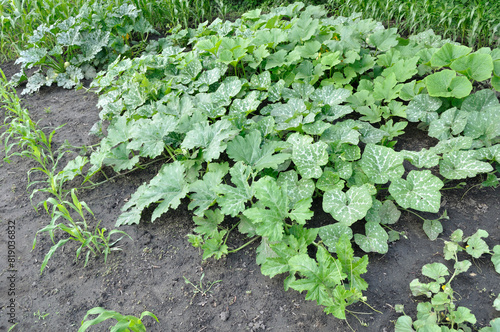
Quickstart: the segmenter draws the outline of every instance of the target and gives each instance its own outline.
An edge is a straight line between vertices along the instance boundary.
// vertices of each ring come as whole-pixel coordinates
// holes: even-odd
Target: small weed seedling
[[[46,317],[50,315],[50,313],[46,313],[40,312],[40,310],[38,310],[38,311],[33,313],[33,316],[37,318],[39,319],[37,320],[45,320]]]
[[[191,282],[190,280],[183,276],[184,279],[186,284],[190,284],[194,289],[193,290],[193,295],[190,302],[191,305],[194,298],[197,294],[201,294],[203,296],[207,296],[208,293],[211,293],[211,288],[216,284],[222,281],[223,280],[217,280],[212,282],[208,282],[208,288],[207,286],[203,286],[203,280],[205,275],[203,272],[200,278],[199,284],[197,285]]]

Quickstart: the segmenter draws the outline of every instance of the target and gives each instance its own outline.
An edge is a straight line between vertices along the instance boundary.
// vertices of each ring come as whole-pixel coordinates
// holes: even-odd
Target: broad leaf
[[[434,98],[426,94],[420,94],[415,97],[409,104],[406,110],[407,117],[408,121],[415,122],[423,121],[427,123],[431,123],[438,118],[437,110],[441,107],[442,101],[438,98]]]
[[[312,198],[315,189],[315,185],[312,179],[302,178],[298,181],[298,174],[293,170],[285,172],[280,172],[277,182],[279,186],[286,189],[287,194],[289,202],[289,208],[291,208],[299,201]]]
[[[438,50],[434,54],[431,59],[431,65],[434,67],[441,67],[448,66],[455,60],[469,54],[472,50],[471,48],[461,45],[457,45],[448,43],[443,46]]]
[[[243,214],[256,224],[256,231],[258,235],[268,237],[270,241],[279,241],[282,239],[284,230],[284,223],[288,213],[288,205],[287,196],[285,190],[279,187],[275,180],[266,176],[253,184],[251,188],[255,190],[255,197],[259,200],[258,203],[251,208],[245,210]]]
[[[276,150],[283,145],[279,142],[267,141],[263,144],[262,143],[261,133],[257,130],[253,130],[244,137],[238,136],[227,144],[227,149],[226,151],[229,157],[236,161],[241,161],[255,169],[257,172],[265,168],[271,168],[275,169],[282,163],[291,157],[291,155],[286,153],[281,153],[275,154]]]
[[[441,200],[441,195],[439,191],[444,185],[442,181],[431,173],[429,170],[419,171],[413,171],[413,170],[408,173],[407,179],[394,179],[389,187],[389,191],[399,205],[404,208],[412,208],[420,211],[431,212],[435,213],[439,211]]]
[[[428,220],[426,219],[423,224],[423,229],[431,241],[432,241],[436,240],[439,235],[443,232],[443,227],[440,221],[441,220]]]
[[[494,168],[488,163],[476,160],[473,151],[453,151],[444,155],[440,163],[440,172],[446,179],[464,179],[468,177],[475,177],[477,174],[491,172]]]
[[[369,36],[368,40],[369,44],[375,46],[378,50],[383,51],[387,51],[398,44],[397,38],[398,36],[397,32],[397,28],[392,28],[388,29],[378,30]]]
[[[486,237],[488,237],[489,234],[485,231],[480,229],[474,234],[467,239],[467,241],[466,252],[475,258],[479,258],[481,256],[485,253],[489,253],[489,248],[485,241],[481,238]]]
[[[471,80],[480,82],[491,78],[493,70],[493,62],[490,54],[480,54],[474,53],[458,59],[451,63],[450,67],[456,71],[466,76]]]
[[[487,146],[492,144],[492,141],[497,142],[500,135],[500,106],[486,108],[479,112],[470,112],[467,124],[464,130],[464,135],[476,139],[483,141]]]
[[[353,238],[353,234],[351,228],[344,224],[340,223],[335,223],[335,224],[323,226],[319,228],[319,235],[324,244],[325,244],[330,252],[337,252],[337,244],[342,236],[346,236],[349,240]]]
[[[209,207],[213,205],[218,197],[216,190],[217,186],[221,183],[223,177],[227,174],[229,167],[227,163],[220,164],[212,163],[208,166],[208,172],[203,176],[203,180],[200,179],[196,181],[189,186],[189,191],[193,193],[189,195],[191,200],[188,206],[189,209],[195,209],[194,214],[199,216],[203,214]]]
[[[128,149],[133,149],[139,151],[140,156],[154,158],[160,155],[164,151],[165,147],[163,139],[168,134],[176,129],[178,122],[173,116],[164,115],[160,113],[156,113],[151,119],[140,119],[134,122],[130,130],[130,136],[132,140],[127,146]]]
[[[433,97],[445,97],[464,98],[468,96],[472,90],[472,85],[468,79],[463,76],[456,76],[456,72],[451,70],[445,70],[432,74],[428,76],[424,79],[429,95]]]
[[[474,111],[479,112],[485,110],[490,107],[497,106],[499,105],[499,101],[496,94],[493,90],[484,89],[477,92],[465,98],[461,106],[461,111],[474,112]]]
[[[461,111],[454,108],[452,108],[447,110],[441,114],[439,119],[435,120],[430,123],[428,135],[432,137],[438,138],[440,140],[444,140],[449,139],[452,135],[456,136],[462,132],[466,126],[469,113],[465,111]]]
[[[363,251],[368,252],[376,252],[382,254],[387,253],[388,249],[388,243],[387,245],[388,238],[388,234],[379,223],[373,222],[367,222],[365,225],[365,235],[359,234],[355,234],[354,237],[356,244],[358,244]]]
[[[435,166],[439,164],[440,157],[434,152],[426,149],[423,149],[419,151],[410,151],[404,150],[400,152],[404,157],[404,159],[408,160],[411,164],[419,168],[430,168]]]
[[[136,155],[129,159],[131,150],[127,149],[125,142],[110,150],[111,151],[105,155],[107,156],[103,159],[103,164],[108,165],[112,165],[115,172],[118,172],[122,170],[129,169],[133,168],[139,161],[139,157],[140,156]]]
[[[494,265],[496,272],[500,274],[500,245],[496,245],[493,249],[493,253],[491,259],[491,260]]]
[[[399,178],[404,174],[403,160],[403,156],[389,148],[372,144],[367,144],[363,153],[360,164],[363,170],[370,180],[377,184],[386,184],[390,179]]]
[[[249,184],[249,179],[252,173],[250,166],[246,166],[241,162],[237,162],[230,170],[232,186],[225,184],[220,185],[216,189],[220,196],[217,198],[217,202],[221,208],[221,211],[225,214],[230,215],[234,217],[245,210],[245,203],[252,199],[254,191]]]
[[[305,178],[318,178],[322,175],[322,170],[320,166],[325,165],[328,161],[328,155],[326,151],[327,144],[321,141],[313,143],[313,138],[307,135],[303,135],[296,133],[290,136],[287,141],[289,143],[293,146],[292,160],[297,167],[298,173]]]
[[[400,316],[397,320],[395,326],[395,332],[414,332],[413,328],[412,327],[413,322],[411,317],[409,316]]]
[[[218,233],[218,225],[221,224],[224,219],[224,216],[219,209],[214,210],[208,210],[204,211],[204,217],[194,216],[193,220],[197,226],[194,231],[199,234],[205,235],[208,237],[216,237]]]
[[[378,200],[374,200],[373,204],[371,208],[368,212],[365,218],[367,221],[372,222],[384,224],[392,224],[396,223],[399,219],[401,215],[401,211],[399,211],[394,203],[390,200],[386,200],[383,204]]]
[[[427,264],[422,267],[422,274],[430,278],[431,278],[440,283],[444,283],[445,279],[444,277],[449,275],[449,273],[448,269],[444,264],[440,263],[430,263],[432,264]]]
[[[361,219],[366,215],[372,204],[372,200],[370,192],[367,186],[353,186],[345,193],[338,189],[331,190],[326,192],[323,197],[323,210],[331,214],[333,218],[348,226]]]
[[[200,147],[203,148],[204,156],[204,160],[209,161],[219,158],[220,154],[226,149],[226,141],[234,136],[237,132],[232,126],[230,122],[226,120],[220,120],[211,125],[207,122],[197,123],[194,124],[194,129],[188,132],[181,146],[187,149],[192,149],[196,147]]]
[[[126,204],[122,208],[122,212],[132,208],[131,211],[123,213],[117,221],[117,225],[125,224],[138,223],[140,219],[140,212],[154,202],[162,201],[155,209],[152,214],[151,221],[155,220],[162,214],[168,211],[169,208],[176,208],[180,205],[180,200],[185,197],[188,191],[188,185],[185,179],[185,167],[181,162],[176,161],[170,164],[165,164],[156,176],[147,184],[141,185]]]

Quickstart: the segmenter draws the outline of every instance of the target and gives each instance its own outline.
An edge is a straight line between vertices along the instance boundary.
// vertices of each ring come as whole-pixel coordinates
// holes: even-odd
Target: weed
[[[194,298],[197,294],[201,294],[203,296],[207,296],[208,293],[211,293],[211,290],[214,285],[221,282],[223,280],[217,280],[212,282],[208,282],[204,287],[203,282],[203,280],[205,275],[203,272],[197,285],[193,283],[185,277],[183,276],[185,283],[191,285],[193,288],[193,296],[190,303],[191,305]]]
[[[50,313],[41,313],[39,309],[36,313],[33,313],[33,317],[34,316],[40,320],[45,320],[46,317],[50,315]]]

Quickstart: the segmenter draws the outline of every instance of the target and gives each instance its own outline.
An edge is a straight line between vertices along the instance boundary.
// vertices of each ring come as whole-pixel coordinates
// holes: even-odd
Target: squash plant
[[[149,33],[155,32],[150,23],[145,20],[140,11],[133,5],[127,2],[116,8],[113,3],[106,5],[100,2],[95,2],[91,4],[84,4],[77,15],[52,25],[40,24],[29,39],[28,47],[21,51],[16,63],[21,65],[21,71],[11,79],[18,84],[27,81],[26,87],[22,93],[32,93],[38,91],[40,87],[54,83],[65,88],[72,88],[83,79],[91,79],[95,77],[96,71],[102,69],[119,55],[130,56],[145,48],[145,42]],[[37,68],[35,73],[28,77],[26,69]],[[51,45],[55,39],[55,46],[49,49],[47,45]]]
[[[235,229],[249,237],[249,243],[258,240],[257,261],[265,275],[287,274],[284,287],[307,292],[306,298],[324,306],[327,313],[345,320],[348,304],[366,300],[362,293],[369,286],[361,276],[367,271],[368,256],[355,257],[352,240],[365,252],[386,253],[390,242],[400,235],[389,226],[397,223],[402,209],[438,213],[441,208],[441,191],[447,182],[486,173],[495,178],[493,164],[500,160],[500,105],[493,90],[473,91],[474,82],[490,82],[498,91],[498,69],[500,51],[486,48],[475,51],[440,38],[429,31],[404,39],[378,22],[360,19],[359,14],[348,17],[329,17],[321,6],[306,6],[299,2],[264,14],[258,9],[246,13],[234,22],[218,20],[189,30],[176,29],[155,45],[160,50],[133,59],[119,57],[97,76],[91,87],[100,94],[99,103],[101,120],[95,127],[96,133],[107,123],[107,135],[90,158],[91,166],[87,179],[107,165],[118,172],[133,168],[144,158],[169,158],[151,181],[140,186],[123,207],[116,226],[140,223],[144,209],[152,207],[151,221],[158,219],[167,211],[178,208],[182,199],[188,198],[196,226],[188,238],[192,244],[203,249],[203,258],[219,258],[242,248],[231,248],[228,240]],[[403,135],[408,122],[415,122],[440,142],[436,145],[419,151],[398,150],[397,137]],[[331,220],[322,225],[311,224],[313,199],[321,200],[323,210],[331,215]],[[424,229],[434,240],[443,229],[438,219],[426,223]],[[404,166],[404,160],[415,166],[408,172]],[[364,232],[353,231],[353,224],[362,226]]]

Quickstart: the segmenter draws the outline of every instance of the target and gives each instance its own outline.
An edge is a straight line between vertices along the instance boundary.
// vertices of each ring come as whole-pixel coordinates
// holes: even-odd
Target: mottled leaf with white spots
[[[319,178],[322,174],[322,170],[320,166],[325,165],[328,161],[327,144],[323,142],[319,142],[313,143],[313,138],[307,135],[303,135],[295,133],[288,138],[287,142],[291,143],[293,147],[292,160],[297,167],[298,173],[305,178]]]
[[[367,222],[365,225],[365,231],[366,235],[359,234],[355,234],[354,237],[356,244],[359,245],[362,250],[366,252],[376,252],[381,254],[385,254],[388,250],[388,246],[387,242],[389,237],[387,233],[379,223],[371,222]]]
[[[381,184],[386,184],[390,179],[399,178],[404,174],[403,160],[403,156],[392,149],[382,146],[372,144],[368,144],[365,149],[360,162],[362,168],[365,173],[374,183]]]
[[[399,205],[404,208],[412,208],[420,211],[437,213],[439,211],[441,199],[441,194],[439,190],[444,186],[443,182],[437,177],[432,174],[430,170],[416,171],[411,170],[409,173],[406,180],[401,178],[399,179],[394,179],[389,187],[389,191]]]
[[[372,198],[370,194],[370,190],[365,186],[352,186],[346,193],[339,189],[335,189],[325,192],[323,199],[323,210],[329,213],[337,220],[348,226],[352,225],[355,221],[363,219],[372,205]]]

